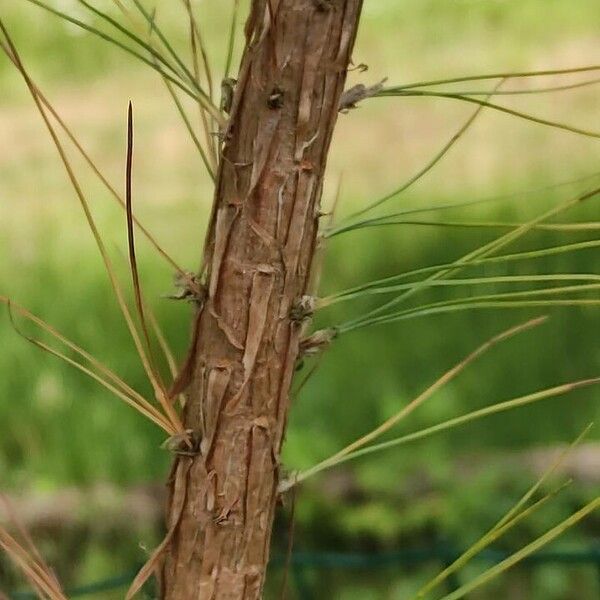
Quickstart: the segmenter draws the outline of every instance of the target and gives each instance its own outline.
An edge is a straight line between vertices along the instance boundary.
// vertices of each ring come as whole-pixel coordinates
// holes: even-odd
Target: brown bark
[[[281,449],[289,403],[289,391],[303,328],[295,309],[307,291],[317,234],[323,174],[358,23],[362,0],[255,0],[246,27],[246,42],[218,175],[213,212],[205,246],[204,267],[207,300],[198,312],[192,378],[185,410],[185,424],[202,441],[196,456],[178,455],[173,468],[165,559],[162,571],[162,594],[168,600],[261,598],[277,496]]]

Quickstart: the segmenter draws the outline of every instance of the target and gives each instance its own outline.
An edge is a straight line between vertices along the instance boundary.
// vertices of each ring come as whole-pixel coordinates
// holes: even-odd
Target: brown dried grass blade
[[[93,218],[87,200],[55,130],[51,123],[37,94],[36,89],[23,65],[15,46],[2,20],[0,18],[0,29],[15,60],[15,64],[22,76],[53,141],[84,213],[101,255],[116,298],[129,330],[146,373],[154,389],[155,395],[177,432],[184,434],[184,429],[179,417],[167,401],[166,397],[154,375],[139,335],[128,307],[104,243]]]
[[[151,308],[146,305],[146,313],[151,326],[157,341],[166,361],[172,378],[174,379],[177,375],[177,364],[172,350],[164,332]]]
[[[126,212],[128,245],[129,259],[134,295],[140,323],[146,346],[150,366],[163,394],[166,395],[166,390],[156,366],[152,351],[152,346],[146,321],[143,296],[140,281],[136,255],[132,203],[132,176],[134,137],[133,128],[133,110],[132,103],[129,101],[127,119],[127,145],[126,168]]]
[[[147,401],[123,380],[111,370],[89,353],[66,337],[50,325],[26,309],[5,296],[0,296],[0,302],[10,307],[10,311],[16,311],[23,317],[30,321],[70,349],[83,358],[115,385],[124,393],[142,404]]]
[[[201,85],[201,81],[200,68],[198,58],[198,50],[200,50],[205,75],[206,75],[208,94],[211,101],[213,101],[213,85],[212,74],[206,48],[203,37],[193,11],[190,0],[181,0],[184,6],[188,16],[190,33],[190,44],[193,68],[194,75],[197,81],[197,86]],[[217,169],[217,150],[215,137],[211,132],[211,126],[214,131],[217,127],[213,118],[207,112],[199,102],[198,105],[200,117],[208,149],[208,153],[214,173]]]
[[[172,520],[167,533],[164,539],[154,551],[149,559],[136,576],[129,589],[126,595],[126,600],[131,600],[135,595],[152,575],[158,567],[165,551],[168,547],[172,538],[176,531],[184,508],[187,495],[187,478],[189,470],[192,464],[191,458],[187,457],[179,457],[176,470],[173,497],[172,502],[175,509],[171,512]]]
[[[175,398],[178,398],[180,406],[182,409],[185,405],[185,396],[181,393],[173,394],[173,388],[178,378],[177,362],[176,361],[165,334],[151,309],[147,309],[147,315],[155,336],[161,349],[168,366],[172,380],[172,384],[167,393],[167,397],[170,402],[173,402]]]
[[[35,346],[62,360],[68,364],[76,368],[96,381],[130,406],[164,430],[170,435],[177,433],[170,422],[166,419],[164,415],[145,399],[136,392],[130,394],[112,384],[106,379],[84,365],[76,361],[60,351],[53,348],[41,341],[24,334],[17,326],[14,320],[12,312],[12,305],[9,301],[8,306],[11,323],[16,333]]]
[[[104,175],[63,119],[54,107],[36,84],[32,80],[32,84],[40,101],[56,121],[81,155],[85,161],[115,200],[125,209],[125,202],[120,195]],[[188,275],[165,250],[160,245],[156,239],[146,227],[134,215],[133,219],[137,227],[168,264],[184,278]],[[11,61],[18,68],[16,61],[10,50],[0,38],[0,47]]]
[[[27,529],[15,511],[13,506],[4,493],[0,492],[0,500],[4,506],[9,520],[13,525],[24,542],[26,550],[44,573],[50,585],[58,592],[62,593],[62,587],[55,574],[45,561],[35,544]]]
[[[8,516],[23,540],[24,546],[4,528],[0,525],[0,546],[7,554],[16,566],[21,570],[40,598],[54,600],[67,600],[58,580],[39,552],[26,528],[21,523],[7,498],[0,492],[0,499],[4,505]]]
[[[169,398],[172,399],[184,392],[187,387],[191,382],[195,365],[196,352],[200,334],[200,324],[201,312],[198,312],[194,318],[191,344],[183,363],[176,376],[169,391]]]
[[[51,598],[51,600],[67,600],[64,596],[58,595],[51,585],[46,579],[42,570],[31,558],[25,550],[4,528],[0,526],[0,549],[4,550],[10,559],[23,573],[26,578],[35,590],[37,595],[43,600],[47,598]]]

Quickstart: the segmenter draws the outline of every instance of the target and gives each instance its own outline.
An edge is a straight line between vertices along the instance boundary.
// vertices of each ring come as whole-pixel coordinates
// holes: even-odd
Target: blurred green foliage
[[[526,489],[533,476],[505,457],[528,448],[570,441],[599,414],[598,390],[588,389],[347,465],[310,482],[298,494],[296,544],[298,548],[356,550],[432,545],[446,539],[463,547],[487,529]],[[10,151],[0,151],[0,288],[115,369],[137,390],[150,392],[83,221],[20,81],[5,60],[0,58],[0,128],[12,141]],[[139,211],[169,250],[192,269],[198,262],[210,191],[167,99],[153,97],[159,82],[121,54],[33,7],[12,3],[1,10],[37,81],[59,98],[57,106],[73,120],[116,182],[122,177],[123,130],[121,114],[106,112],[129,94],[137,94],[140,129],[138,183]],[[0,321],[0,480],[3,490],[34,495],[66,487],[108,482],[124,487],[165,479],[170,458],[160,447],[161,433],[88,379],[18,338],[5,315]],[[516,1],[366,0],[364,22],[354,62],[369,62],[373,79],[388,74],[395,82],[473,72],[546,65],[566,53],[568,66],[590,63],[600,8],[596,1],[525,0]],[[293,405],[285,453],[285,466],[299,469],[317,462],[383,421],[489,336],[536,313],[476,312],[419,319],[348,334],[334,343]],[[600,360],[598,309],[552,310],[549,324],[499,346],[417,411],[398,431],[412,431],[493,402],[597,373]],[[478,128],[472,152],[466,139],[452,153],[468,157],[449,164],[389,207],[433,205],[531,188],[581,176],[597,169],[597,144],[491,117],[492,126]],[[331,190],[344,169],[342,214],[405,180],[463,120],[449,107],[427,104],[425,109],[378,100],[341,119],[339,140],[332,156]],[[323,276],[324,294],[419,266],[449,262],[493,237],[492,231],[395,227],[351,233],[331,241]],[[124,571],[145,557],[136,540],[151,548],[161,533],[157,530],[131,531],[124,537],[109,527],[96,527],[93,521],[85,531],[65,531],[58,542],[39,533],[44,549],[67,583],[81,583]],[[160,299],[171,288],[171,274],[141,241],[140,260],[146,293],[180,358],[184,354],[189,332],[190,308]],[[331,573],[313,581],[325,598],[332,588],[338,598],[404,598],[425,574]],[[451,213],[453,219],[524,220],[586,186],[579,184]],[[529,599],[593,598],[592,575],[547,567],[522,582]],[[523,524],[504,542],[509,549],[527,542],[590,497],[594,491],[579,483],[562,494],[551,507]],[[80,164],[82,178],[126,283],[123,217]],[[470,274],[594,272],[599,262],[597,249],[522,265],[474,270]],[[584,122],[598,122],[598,96],[585,91],[575,97],[572,111],[568,95],[532,100],[533,107],[553,107]],[[208,0],[199,7],[211,47],[220,41],[229,11]],[[510,248],[511,252],[592,238],[590,234],[536,232]],[[374,305],[372,300],[341,305],[318,316],[317,324],[334,324]],[[186,38],[181,13],[159,2],[158,13],[182,49]],[[473,598],[491,598],[517,588],[521,572]],[[569,536],[582,545],[598,534],[599,522],[593,519]],[[567,215],[572,220],[597,220],[597,200]],[[379,119],[402,137],[377,139],[380,129],[368,129]],[[282,521],[274,544],[283,549],[287,529]],[[81,14],[77,1],[55,3]],[[429,128],[428,117],[438,123],[447,117],[451,125]],[[525,133],[501,137],[510,126]],[[381,157],[381,172],[369,167]],[[298,379],[312,367],[308,361]]]

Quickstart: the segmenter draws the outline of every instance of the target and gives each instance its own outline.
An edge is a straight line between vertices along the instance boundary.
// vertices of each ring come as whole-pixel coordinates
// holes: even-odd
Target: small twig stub
[[[308,337],[303,339],[300,343],[299,354],[300,357],[304,356],[317,354],[327,348],[333,339],[336,337],[337,333],[336,329],[332,328],[318,330]]]
[[[380,82],[368,87],[363,84],[358,84],[345,91],[340,98],[339,107],[339,112],[348,112],[349,110],[357,108],[357,103],[371,97],[375,96],[382,90],[387,78],[383,78]]]
[[[176,273],[174,277],[174,285],[177,291],[164,297],[175,300],[185,300],[190,302],[194,302],[201,307],[206,299],[206,289],[199,276],[192,272],[185,272],[183,273]]]

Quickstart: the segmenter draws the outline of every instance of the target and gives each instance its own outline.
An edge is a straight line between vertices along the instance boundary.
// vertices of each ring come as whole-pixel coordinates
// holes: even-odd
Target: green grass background
[[[298,497],[296,547],[301,550],[377,551],[448,543],[465,546],[485,530],[527,489],[532,474],[501,458],[513,453],[570,441],[599,414],[599,390],[590,389],[497,417],[413,445],[357,461],[308,483]],[[22,1],[3,4],[0,10],[33,76],[115,184],[123,187],[125,106],[131,97],[136,111],[135,201],[139,215],[179,262],[192,270],[198,263],[212,192],[199,160],[159,80],[122,53]],[[10,295],[107,363],[138,390],[150,392],[111,292],[92,238],[39,117],[9,62],[0,56],[0,293]],[[4,314],[0,320],[0,486],[14,496],[36,497],[74,486],[86,489],[106,483],[124,489],[165,479],[170,458],[159,446],[164,437],[155,428],[83,376],[18,338]],[[352,79],[369,83],[387,76],[392,84],[489,71],[567,67],[598,62],[600,7],[594,0],[368,0],[353,62],[369,64],[369,71]],[[463,313],[419,319],[348,334],[335,343],[293,405],[285,451],[287,468],[308,467],[378,424],[489,336],[535,313],[507,311]],[[437,168],[403,196],[391,201],[389,209],[433,205],[540,188],[597,171],[599,142],[486,112]],[[329,204],[342,177],[341,216],[394,188],[417,171],[457,129],[472,109],[439,99],[376,99],[339,119],[323,201]],[[548,325],[499,346],[414,414],[397,432],[412,431],[490,403],[598,373],[600,317],[597,309],[551,310]],[[324,294],[397,272],[452,260],[492,238],[492,231],[402,227],[348,233],[330,243],[322,281]],[[160,535],[160,525],[124,528],[83,510],[70,530],[33,532],[67,584],[81,584],[125,571],[141,561]],[[552,600],[597,597],[595,570],[551,566],[531,572],[517,571],[472,598],[503,597]],[[436,565],[427,570],[310,574],[319,598],[403,599]],[[140,237],[139,254],[144,287],[179,357],[184,355],[189,333],[190,308],[160,298],[171,290],[171,273]],[[566,93],[501,99],[506,105],[599,131],[600,100],[596,87]],[[525,220],[591,184],[582,183],[449,213],[453,219]],[[127,283],[124,216],[74,153],[74,161],[123,281]],[[513,531],[502,547],[515,549],[574,510],[598,490],[577,482],[548,508]],[[598,272],[597,249],[511,267],[481,270],[479,274]],[[215,71],[221,69],[229,3],[206,0],[196,4],[213,53]],[[536,232],[509,248],[509,252],[593,238],[593,234]],[[175,2],[158,1],[158,17],[185,53],[185,21]],[[600,523],[593,517],[564,538],[563,544],[580,547],[595,543]],[[318,324],[332,324],[359,314],[370,302],[345,303],[317,317]],[[597,220],[598,199],[567,214],[571,220]],[[18,582],[8,565],[1,563],[0,582],[10,588]],[[77,15],[85,14],[76,0],[51,3]],[[274,543],[280,548],[285,544],[285,523],[281,523]]]

